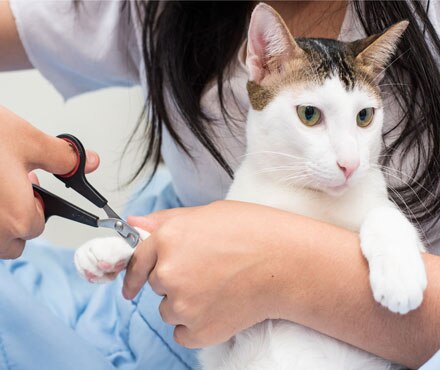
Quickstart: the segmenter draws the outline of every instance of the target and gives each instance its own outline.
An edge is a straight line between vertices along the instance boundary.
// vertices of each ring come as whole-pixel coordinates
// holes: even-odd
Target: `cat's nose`
[[[338,166],[342,171],[347,180],[350,178],[350,177],[355,171],[359,166],[360,163],[358,159],[357,161],[349,162],[341,161],[337,161],[337,164]]]

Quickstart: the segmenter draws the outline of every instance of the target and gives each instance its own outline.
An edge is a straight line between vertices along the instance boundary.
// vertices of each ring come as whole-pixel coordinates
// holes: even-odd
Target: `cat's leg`
[[[119,273],[125,269],[134,251],[121,237],[109,237],[105,238],[97,238],[89,241],[82,245],[75,251],[74,260],[76,267],[81,276],[90,282],[95,283],[105,283],[114,280]],[[150,235],[146,232],[138,229],[142,241]]]
[[[421,304],[427,283],[426,273],[421,254],[424,248],[416,229],[396,207],[392,205],[375,208],[370,211],[361,226],[360,233],[360,239],[362,251],[369,264],[371,286],[375,300],[395,313],[405,314],[411,310],[415,309]]]

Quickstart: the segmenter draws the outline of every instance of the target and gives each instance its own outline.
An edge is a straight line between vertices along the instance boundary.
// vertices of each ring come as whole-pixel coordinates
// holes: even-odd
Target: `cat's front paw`
[[[370,283],[375,300],[394,313],[405,314],[419,307],[423,300],[423,293],[427,284],[426,272],[422,260],[420,256],[416,256],[412,259],[407,259],[401,258],[397,259],[390,256],[378,256],[369,262],[370,270]]]
[[[416,230],[402,214],[394,209],[382,209],[369,215],[361,228],[360,238],[362,250],[369,263],[370,277],[370,283],[375,300],[395,313],[404,314],[419,307],[423,299],[423,293],[427,285],[426,273],[421,253],[423,247]]]
[[[88,241],[76,250],[74,257],[75,266],[82,277],[93,283],[105,283],[114,280],[119,273],[126,267],[134,251],[121,237],[108,237],[106,238],[99,238]]]

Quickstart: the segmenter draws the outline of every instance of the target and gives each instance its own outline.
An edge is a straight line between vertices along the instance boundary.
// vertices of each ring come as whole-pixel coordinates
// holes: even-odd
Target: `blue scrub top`
[[[158,309],[161,298],[146,285],[133,301],[127,301],[121,296],[122,277],[112,283],[104,285],[92,285],[80,278],[73,265],[73,250],[51,246],[42,240],[34,240],[29,243],[22,257],[12,261],[0,261],[0,369],[5,370],[139,370],[188,370],[197,368],[196,351],[182,347],[173,341],[173,327],[162,322]],[[131,203],[128,213],[134,215],[144,215],[155,210],[181,206],[172,188],[168,174],[162,170],[147,189]]]
[[[440,368],[440,351],[438,351],[426,364],[422,366],[419,370],[439,370]]]

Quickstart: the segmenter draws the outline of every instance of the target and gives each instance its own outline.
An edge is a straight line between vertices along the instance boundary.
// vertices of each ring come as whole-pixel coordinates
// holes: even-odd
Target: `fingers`
[[[30,228],[28,233],[22,237],[25,240],[29,240],[41,235],[44,230],[45,224],[44,206],[39,198],[34,197],[33,220]]]
[[[172,218],[192,211],[199,207],[181,207],[165,210],[157,211],[145,216],[129,216],[127,222],[132,225],[148,231],[151,233],[155,231],[166,221]]]
[[[28,175],[28,177],[32,184],[40,185],[40,184],[39,180],[37,176],[34,172],[30,172]]]
[[[191,335],[191,331],[185,326],[183,325],[177,325],[174,331],[174,340],[179,344],[185,347],[193,349],[199,348],[199,346],[198,341]]]
[[[158,276],[158,267],[156,266],[151,272],[148,278],[149,283],[153,290],[157,295],[165,296],[167,293],[164,286],[162,285],[161,280]]]
[[[33,143],[33,150],[30,150],[27,158],[30,164],[30,170],[40,168],[48,172],[61,175],[71,172],[75,167],[78,160],[76,152],[68,142],[62,139],[41,133],[37,143]],[[85,172],[88,173],[93,172],[99,165],[100,160],[98,154],[92,150],[87,150],[86,155],[87,159],[85,168]]]
[[[6,244],[5,246],[0,249],[0,259],[15,259],[21,256],[23,252],[25,245],[25,241],[21,239],[14,239],[7,243]]]
[[[90,150],[86,150],[86,159],[85,174],[90,173],[95,171],[99,166],[100,162],[100,158],[98,154],[94,151]]]
[[[35,151],[36,152],[27,154],[30,156],[34,155],[33,158],[27,158],[33,169],[40,168],[46,171],[56,174],[60,174],[60,175],[68,173],[74,168],[77,163],[77,156],[75,151],[67,141],[41,133],[38,137],[39,141],[35,143],[32,143]]]
[[[180,323],[177,321],[171,305],[169,301],[167,296],[165,296],[162,300],[159,306],[159,312],[163,321],[168,324],[172,325],[176,325]]]
[[[156,263],[157,257],[155,249],[151,237],[150,237],[138,245],[131,259],[127,269],[127,272],[124,278],[123,291],[122,289],[123,296],[127,299],[133,299],[142,287],[147,281],[150,273]]]

